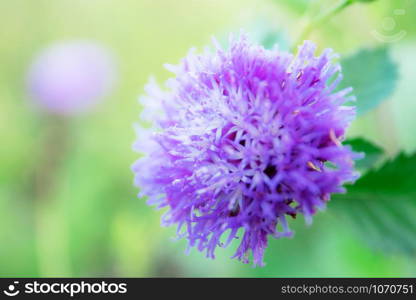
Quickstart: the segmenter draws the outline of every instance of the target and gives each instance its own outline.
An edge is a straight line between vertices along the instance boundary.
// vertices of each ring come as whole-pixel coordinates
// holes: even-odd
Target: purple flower
[[[115,65],[112,57],[108,51],[104,47],[92,42],[84,41],[76,41],[74,42],[64,42],[53,45],[46,49],[36,57],[28,72],[27,83],[29,93],[37,105],[49,112],[54,114],[65,115],[70,115],[87,110],[94,106],[97,102],[107,95],[113,86],[115,75]]]
[[[262,46],[250,44],[244,35],[239,40],[232,40],[229,50],[223,50],[216,44],[216,51],[197,55],[192,51],[178,66],[167,66],[177,76],[167,81],[168,92],[161,91],[152,81],[146,88],[147,95],[141,99],[145,106],[143,116],[157,120],[158,129],[154,134],[139,128],[135,149],[148,154],[134,163],[135,182],[141,189],[140,196],[148,196],[150,204],[169,208],[163,219],[163,225],[178,224],[178,235],[189,240],[189,245],[207,253],[207,257],[213,258],[217,246],[225,247],[239,236],[239,246],[234,256],[247,264],[251,250],[255,265],[263,265],[263,255],[270,236],[277,238],[292,236],[287,219],[303,213],[308,223],[318,209],[324,208],[332,193],[344,193],[343,183],[354,181],[358,176],[353,167],[356,156],[350,148],[341,144],[347,128],[355,115],[355,107],[342,105],[353,99],[350,88],[336,92],[335,88],[342,78],[339,64],[334,64],[332,50],[326,49],[320,57],[314,57],[316,46],[307,40],[300,48],[297,56],[275,50],[265,50]]]

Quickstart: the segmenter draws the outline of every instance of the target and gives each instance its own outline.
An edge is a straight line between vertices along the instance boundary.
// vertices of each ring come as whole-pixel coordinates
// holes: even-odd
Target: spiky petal
[[[262,265],[269,235],[276,238],[293,235],[287,224],[287,217],[303,214],[309,223],[316,210],[324,207],[331,194],[344,192],[343,184],[358,178],[353,168],[354,153],[342,143],[345,132],[355,114],[355,107],[342,105],[353,99],[349,94],[351,89],[334,92],[341,78],[340,65],[332,62],[336,56],[326,49],[321,56],[315,57],[315,44],[307,42],[300,46],[297,56],[275,50],[266,50],[261,46],[250,43],[246,36],[231,41],[229,50],[222,50],[218,45],[215,51],[197,55],[193,51],[177,66],[167,66],[176,76],[167,82],[168,92],[160,90],[153,81],[146,88],[147,95],[141,98],[145,108],[143,115],[155,121],[159,129],[151,134],[139,129],[136,151],[143,151],[147,154],[134,164],[135,182],[141,189],[140,196],[148,196],[150,204],[169,208],[163,219],[163,225],[177,224],[179,234],[187,239],[190,246],[206,252],[208,257],[213,258],[217,246],[226,246],[240,234],[240,244],[234,256],[247,264],[251,250],[255,265]]]

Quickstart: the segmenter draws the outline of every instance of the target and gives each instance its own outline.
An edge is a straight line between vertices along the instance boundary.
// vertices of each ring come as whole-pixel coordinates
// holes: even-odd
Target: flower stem
[[[296,41],[295,46],[295,47],[303,42],[311,33],[315,28],[343,10],[345,8],[354,2],[351,0],[341,0],[334,6],[329,8],[328,10],[324,11],[320,14],[311,19],[303,29],[300,34]]]
[[[69,129],[68,120],[61,118],[57,118],[49,116],[46,118],[45,135],[41,142],[41,151],[36,168],[34,176],[34,217],[36,236],[37,255],[39,272],[40,277],[49,276],[57,276],[61,277],[70,276],[70,268],[66,227],[63,215],[62,203],[53,198],[54,193],[57,186],[57,176],[69,146],[68,140]]]

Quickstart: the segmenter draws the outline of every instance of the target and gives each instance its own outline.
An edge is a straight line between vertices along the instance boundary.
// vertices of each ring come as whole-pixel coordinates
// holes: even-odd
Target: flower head
[[[134,164],[135,182],[141,189],[141,195],[148,196],[150,204],[170,208],[162,219],[165,225],[178,224],[178,234],[188,239],[190,246],[206,252],[208,257],[213,258],[217,246],[224,247],[239,236],[239,246],[234,257],[248,263],[251,250],[255,264],[262,265],[264,252],[270,235],[276,238],[292,236],[286,218],[293,218],[302,213],[308,222],[317,210],[323,208],[333,193],[343,193],[343,183],[354,181],[357,176],[353,168],[354,153],[341,143],[347,128],[355,115],[354,106],[342,106],[347,101],[352,100],[351,89],[334,91],[341,78],[339,64],[333,63],[335,57],[328,48],[321,56],[315,57],[315,46],[309,41],[300,46],[297,56],[275,50],[266,50],[261,46],[251,44],[244,36],[232,41],[229,50],[222,50],[217,44],[216,51],[197,55],[192,52],[177,67],[167,66],[177,76],[167,81],[168,92],[161,91],[152,81],[146,88],[147,95],[141,98],[145,105],[144,116],[157,121],[158,130],[150,134],[144,130],[139,130],[136,149],[147,154]]]
[[[93,106],[107,94],[111,89],[113,85],[115,77],[115,65],[112,57],[107,49],[95,43],[86,41],[76,41],[74,42],[64,42],[52,45],[39,54],[29,69],[27,81],[28,89],[31,96],[38,106],[53,114],[65,115],[69,115],[87,110]]]

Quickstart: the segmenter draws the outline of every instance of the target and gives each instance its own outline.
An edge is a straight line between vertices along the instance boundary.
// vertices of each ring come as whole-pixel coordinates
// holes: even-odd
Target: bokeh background
[[[234,249],[218,249],[216,260],[209,260],[195,250],[185,256],[186,241],[175,241],[175,228],[160,228],[160,217],[163,212],[147,206],[144,199],[138,199],[130,166],[139,155],[131,150],[135,135],[133,128],[141,108],[137,101],[149,76],[154,75],[160,83],[171,75],[162,66],[166,63],[177,63],[191,47],[201,48],[210,42],[211,35],[221,38],[242,28],[255,36],[264,26],[280,35],[282,47],[290,43],[298,32],[308,5],[315,6],[317,2],[332,4],[333,0],[126,0],[0,0],[0,276],[211,276],[277,277],[354,276],[416,276],[416,257],[385,253],[371,247],[351,229],[349,224],[329,210],[318,214],[310,228],[300,218],[291,224],[297,233],[293,239],[271,240],[266,252],[264,268],[254,268],[229,259]],[[400,78],[394,95],[374,111],[357,120],[350,132],[350,136],[362,136],[383,148],[391,157],[400,151],[411,152],[416,150],[415,126],[416,30],[416,0],[380,0],[370,4],[356,4],[315,30],[310,37],[322,47],[331,47],[343,55],[352,54],[360,48],[388,45],[399,68]],[[90,40],[104,45],[112,52],[117,63],[117,85],[104,101],[89,112],[66,118],[65,132],[52,117],[36,108],[25,84],[28,69],[38,52],[55,42],[75,40]],[[53,171],[47,193],[38,192],[37,176],[46,170]],[[56,163],[47,158],[51,148],[62,152]],[[65,146],[60,145],[60,134],[66,134]],[[390,39],[401,32],[405,33],[390,43]]]

